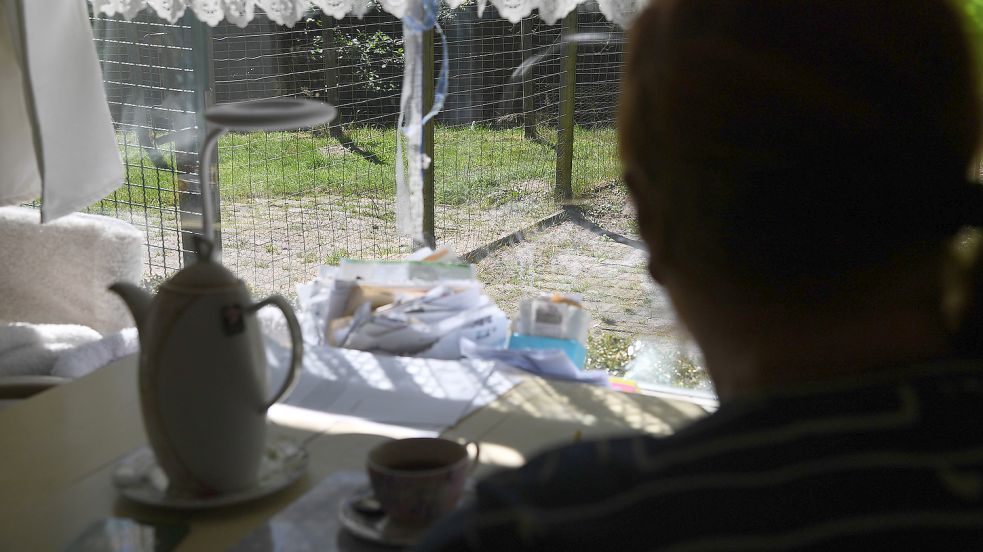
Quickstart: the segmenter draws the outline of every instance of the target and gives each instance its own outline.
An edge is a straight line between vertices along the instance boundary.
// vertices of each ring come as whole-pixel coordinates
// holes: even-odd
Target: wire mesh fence
[[[215,96],[217,102],[296,96],[322,98],[338,106],[340,118],[330,126],[298,132],[232,133],[225,138],[219,147],[223,252],[223,260],[257,290],[291,294],[295,284],[312,279],[319,264],[336,264],[342,257],[394,257],[403,252],[395,228],[394,179],[395,126],[402,66],[393,62],[397,57],[399,22],[389,15],[378,11],[361,20],[349,18],[339,21],[314,13],[290,30],[259,18],[243,30],[225,23],[214,30],[212,37]],[[367,41],[368,36],[381,44],[376,50],[392,49],[387,55],[366,55],[356,46]]]
[[[183,266],[183,247],[181,219],[182,205],[187,203],[188,182],[197,181],[197,153],[196,108],[192,57],[193,39],[190,25],[186,22],[171,25],[154,17],[142,15],[130,22],[96,15],[91,18],[96,46],[103,72],[106,92],[125,169],[125,185],[89,210],[122,218],[147,232],[146,277],[152,281],[161,280]]]
[[[243,29],[224,23],[210,30],[189,17],[172,26],[145,15],[131,22],[94,15],[92,21],[128,180],[123,187],[94,208],[134,223],[148,232],[147,273],[153,283],[180,268],[199,220],[201,198],[197,190],[197,148],[204,129],[200,112],[208,103],[295,96],[324,99],[338,106],[339,118],[331,125],[304,131],[229,133],[219,143],[220,223],[223,261],[258,293],[280,292],[292,297],[295,284],[313,279],[320,264],[335,264],[344,257],[396,258],[408,252],[410,241],[396,233],[395,198],[396,126],[403,69],[402,24],[390,15],[377,10],[361,18],[332,19],[314,11],[292,28],[283,28],[260,16]],[[572,136],[573,167],[567,183],[558,178],[564,81],[564,36],[573,26],[547,25],[533,17],[514,25],[500,18],[491,6],[480,19],[473,5],[440,12],[451,78],[449,95],[434,129],[434,234],[437,242],[473,258],[490,294],[508,312],[514,312],[520,297],[555,291],[580,294],[597,322],[590,346],[594,367],[620,368],[639,353],[637,338],[646,334],[674,344],[675,327],[666,303],[646,277],[645,259],[617,161],[615,117],[624,39],[621,29],[606,21],[594,5],[584,4],[576,17],[576,31],[595,37],[576,48]],[[569,185],[573,200],[556,201],[557,188]],[[663,383],[679,383],[678,371],[670,367]],[[437,39],[435,62],[439,72],[441,44]],[[538,61],[516,72],[531,57]]]
[[[453,76],[451,93],[436,132],[436,237],[462,251],[474,250],[495,238],[528,227],[559,210],[553,199],[556,177],[561,79],[561,25],[548,25],[534,18],[513,25],[491,13],[479,20],[473,11],[461,11],[442,23],[448,38],[450,72]],[[620,70],[621,30],[604,19],[599,12],[583,10],[581,27],[611,35],[605,43],[582,48],[577,60],[573,187],[575,196],[587,196],[597,187],[619,179],[617,158],[614,152],[614,114]],[[523,61],[538,58],[522,75],[515,72]]]

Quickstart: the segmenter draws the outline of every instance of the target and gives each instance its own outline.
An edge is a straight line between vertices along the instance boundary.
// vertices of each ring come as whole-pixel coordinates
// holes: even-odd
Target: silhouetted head
[[[669,266],[715,297],[753,302],[819,304],[863,296],[866,286],[880,285],[884,271],[897,271],[907,257],[941,255],[961,227],[983,223],[983,195],[967,180],[980,135],[979,108],[972,58],[959,14],[943,0],[654,0],[633,25],[622,94],[620,139],[627,180],[638,205],[640,229],[652,248],[654,277]]]

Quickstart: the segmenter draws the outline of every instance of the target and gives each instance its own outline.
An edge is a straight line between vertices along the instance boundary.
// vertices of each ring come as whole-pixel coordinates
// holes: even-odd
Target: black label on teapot
[[[244,322],[243,309],[237,304],[224,307],[221,312],[223,328],[225,335],[238,335],[244,331]]]

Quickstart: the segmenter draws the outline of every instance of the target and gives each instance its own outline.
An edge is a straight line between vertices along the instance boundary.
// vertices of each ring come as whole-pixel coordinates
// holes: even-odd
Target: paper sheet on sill
[[[380,355],[354,350],[307,345],[304,354],[304,369],[292,394],[284,401],[285,405],[336,415],[347,416],[372,422],[438,432],[456,424],[460,419],[492,402],[517,384],[521,377],[498,368],[494,362],[475,360],[453,361]],[[283,378],[290,354],[287,348],[271,340],[267,342],[268,360],[271,367],[270,387],[274,389]]]

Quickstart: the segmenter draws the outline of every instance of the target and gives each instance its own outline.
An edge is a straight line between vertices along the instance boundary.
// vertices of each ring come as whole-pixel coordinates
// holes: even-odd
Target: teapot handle
[[[262,408],[264,412],[277,402],[288,395],[293,389],[297,382],[301,366],[303,354],[303,343],[301,329],[296,317],[288,301],[280,295],[273,295],[249,307],[249,312],[255,312],[267,305],[273,305],[282,311],[287,323],[291,340],[291,362],[289,371],[285,380],[280,388],[274,395]]]

